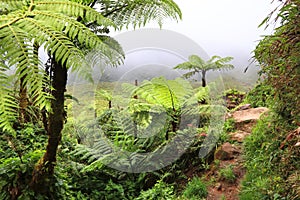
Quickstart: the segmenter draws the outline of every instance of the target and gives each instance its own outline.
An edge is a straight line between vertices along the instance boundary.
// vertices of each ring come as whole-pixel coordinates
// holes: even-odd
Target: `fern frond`
[[[13,92],[12,90],[11,81],[8,76],[6,72],[8,68],[5,64],[4,59],[1,53],[0,54],[0,130],[4,132],[8,132],[15,135],[15,131],[13,127],[13,123],[17,120],[17,113],[18,105],[16,100],[14,96],[12,96]]]
[[[210,70],[210,69],[213,70],[228,69],[226,70],[232,69],[235,67],[231,64],[229,64],[227,63],[233,60],[233,57],[225,57],[223,58],[219,56],[212,56],[212,58],[210,58],[207,62],[208,64],[207,69]]]
[[[189,57],[189,62],[194,66],[198,66],[198,65],[202,66],[205,65],[205,61],[200,57],[196,55],[192,55],[190,56]]]
[[[84,5],[74,2],[66,0],[65,1],[61,0],[41,1],[43,0],[39,1],[35,1],[35,9],[44,11],[51,10],[52,12],[61,13],[70,17],[76,17],[76,18],[80,17],[86,21],[87,22],[95,22],[99,25],[106,27],[115,27],[115,24],[109,19],[105,17],[95,10],[94,9]]]
[[[21,0],[1,0],[0,3],[1,10],[4,10],[1,12],[10,12],[16,10],[22,9],[22,8],[24,5],[25,1]]]
[[[150,81],[144,81],[141,86],[137,87],[135,91],[134,89],[133,95],[137,95],[140,98],[144,99],[148,102],[153,104],[157,104],[162,106],[166,109],[176,109],[180,108],[184,101],[192,95],[192,88],[190,84],[186,81],[182,79],[179,78],[174,80],[167,80],[162,77],[158,77],[160,78],[155,78]]]
[[[147,22],[152,21],[156,21],[161,26],[163,22],[163,19],[167,18],[171,18],[177,20],[182,18],[182,14],[179,8],[175,2],[171,0],[123,0],[119,1],[115,0],[109,1],[100,1],[100,7],[101,5],[100,12],[105,16],[113,20],[116,25],[120,29],[125,26],[132,25],[135,27],[139,27],[144,26]]]
[[[28,87],[28,93],[34,98],[33,105],[37,106],[41,109],[45,109],[50,110],[50,100],[51,96],[43,90],[45,86],[48,82],[48,80],[45,80],[46,75],[42,69],[42,64],[39,59],[37,50],[33,46],[31,41],[28,41],[27,34],[23,32],[20,28],[13,26],[9,26],[10,32],[11,30],[11,35],[7,36],[4,40],[5,44],[10,43],[4,47],[9,48],[9,49],[5,49],[7,52],[6,56],[10,66],[16,65],[17,80],[23,80],[24,87]],[[10,49],[18,49],[18,51],[16,52]],[[17,54],[18,56],[10,55],[13,53]]]

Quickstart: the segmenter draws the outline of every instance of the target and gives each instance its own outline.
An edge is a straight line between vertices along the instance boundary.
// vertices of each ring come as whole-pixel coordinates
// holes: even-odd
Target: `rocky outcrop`
[[[257,122],[261,115],[268,112],[269,109],[264,107],[252,108],[247,108],[250,106],[246,106],[247,109],[238,110],[234,112],[227,115],[227,118],[233,118],[235,122],[235,129],[238,131],[229,134],[232,140],[240,142],[244,142],[243,141],[247,136],[251,134],[252,130],[252,129]]]

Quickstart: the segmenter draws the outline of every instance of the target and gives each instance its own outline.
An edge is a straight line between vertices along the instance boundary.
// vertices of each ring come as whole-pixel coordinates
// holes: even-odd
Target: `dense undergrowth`
[[[300,124],[299,105],[300,105],[299,90],[300,81],[299,52],[299,38],[300,0],[293,0],[291,1],[283,1],[278,11],[278,16],[274,19],[280,24],[275,30],[274,34],[263,38],[255,49],[255,57],[262,67],[261,74],[265,79],[248,95],[248,101],[256,106],[266,106],[270,108],[270,112],[259,121],[252,134],[245,142],[245,152],[246,166],[248,172],[244,181],[240,197],[245,200],[249,199],[300,199],[300,154],[299,141],[300,133],[299,128]],[[271,14],[262,24],[268,24],[272,16]]]
[[[111,97],[106,96],[105,109],[101,108],[100,114],[95,111],[96,120],[88,120],[84,119],[77,121],[69,115],[64,131],[62,141],[59,147],[55,173],[53,180],[49,180],[50,196],[44,196],[34,193],[29,187],[33,169],[43,154],[47,140],[47,136],[41,121],[31,122],[14,127],[16,134],[2,132],[0,138],[0,199],[95,199],[100,200],[129,199],[171,199],[198,199],[205,198],[207,194],[207,184],[199,177],[190,177],[189,170],[196,176],[206,170],[213,159],[210,153],[204,158],[199,158],[199,151],[203,146],[203,141],[209,137],[214,137],[214,129],[210,133],[208,129],[213,110],[223,109],[214,99],[210,99],[208,93],[213,87],[200,87],[196,89],[186,86],[184,91],[181,86],[187,83],[182,80],[168,81],[157,78],[142,84],[143,87],[127,86],[126,88],[131,95],[128,102],[130,106],[125,108],[110,108]],[[300,30],[299,26],[300,0],[284,1],[279,14],[282,20],[280,25],[271,36],[267,36],[260,42],[255,51],[255,57],[261,66],[263,79],[253,90],[248,93],[244,103],[250,103],[253,107],[264,106],[270,109],[257,124],[252,133],[244,142],[244,156],[247,173],[242,183],[240,195],[241,200],[263,199],[294,200],[300,199],[300,161],[299,134],[300,118],[299,111],[300,99],[299,36]],[[131,159],[138,161],[138,153],[152,152],[163,146],[180,134],[191,137],[191,142],[180,158],[171,164],[150,172],[136,173],[129,173],[111,168],[106,164],[115,160],[114,148],[109,148],[103,142],[103,136],[117,147],[130,152]],[[138,138],[137,135],[147,131],[148,125],[152,123],[151,116],[161,117],[162,109],[166,114],[165,123],[155,136]],[[227,132],[233,131],[233,121],[226,121],[214,147],[214,148],[228,140]],[[200,124],[190,124],[180,130],[180,116],[184,114],[193,118],[200,115]],[[155,93],[160,101],[155,101],[148,96],[147,91],[153,92],[156,85],[161,89]],[[234,89],[223,97],[240,104],[240,99],[235,99]],[[229,167],[227,171],[220,172],[227,180],[234,180]],[[125,119],[129,119],[135,123],[128,124]],[[102,131],[95,135],[100,125]],[[176,94],[177,99],[172,99],[172,94]],[[165,87],[166,82],[172,87]],[[161,124],[153,124],[154,128]]]
[[[62,141],[58,150],[58,157],[55,174],[49,185],[51,194],[47,196],[35,194],[29,187],[33,169],[40,157],[44,152],[44,147],[47,141],[47,136],[41,123],[28,123],[20,127],[17,135],[1,134],[0,181],[0,199],[91,199],[104,200],[125,199],[196,199],[204,197],[207,193],[205,184],[199,185],[202,181],[194,178],[188,183],[192,175],[188,174],[189,170],[193,169],[193,177],[207,169],[208,164],[213,160],[211,152],[204,158],[199,158],[199,151],[203,146],[203,141],[209,137],[217,137],[216,146],[226,140],[226,129],[222,131],[220,136],[214,136],[215,130],[208,131],[212,109],[221,109],[224,114],[224,106],[213,105],[213,101],[207,92],[214,86],[201,87],[183,91],[179,86],[186,83],[182,80],[167,81],[172,84],[172,89],[177,99],[171,105],[169,98],[165,96],[159,96],[166,88],[160,82],[160,91],[156,95],[161,98],[160,104],[147,101],[147,94],[144,99],[142,92],[133,87],[132,97],[137,91],[140,97],[130,104],[135,110],[131,112],[126,109],[107,108],[97,116],[95,120],[90,120],[84,117],[80,118],[69,115],[64,129]],[[185,146],[184,142],[187,142],[186,148],[181,156],[170,164],[149,172],[135,173],[129,173],[109,167],[109,160],[120,160],[124,158],[113,151],[119,148],[128,151],[129,160],[124,160],[123,164],[127,162],[140,162],[138,155],[142,153],[153,152],[169,144],[175,137],[180,142],[175,147],[179,149]],[[178,117],[183,115],[191,117],[199,116],[199,123],[179,126],[180,122]],[[159,130],[149,130],[159,132],[151,137],[137,137],[131,133],[143,134],[147,129],[149,123],[154,123],[154,128],[160,126]],[[157,124],[150,117],[160,117],[162,106],[166,112],[165,124]],[[175,112],[175,109],[169,109],[169,106],[178,107],[188,107],[189,109],[181,109]],[[115,147],[111,148],[105,142],[110,142]],[[153,112],[148,112],[150,106],[154,106]],[[158,158],[163,162],[166,157]],[[155,79],[152,83],[162,80]],[[180,83],[176,88],[176,81]],[[190,105],[197,109],[190,109]],[[138,123],[127,122],[133,120]],[[142,161],[147,162],[150,166],[152,162]],[[72,108],[72,103],[68,107]],[[152,87],[150,84],[145,86]]]

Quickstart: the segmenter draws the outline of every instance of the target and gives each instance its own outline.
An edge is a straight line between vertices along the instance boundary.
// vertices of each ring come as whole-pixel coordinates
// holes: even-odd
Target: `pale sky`
[[[162,28],[165,29],[175,31],[184,35],[195,41],[198,44],[206,51],[209,56],[217,55],[222,56],[231,56],[235,58],[233,64],[238,65],[247,66],[252,55],[251,53],[254,49],[257,42],[261,37],[260,36],[270,33],[271,30],[264,31],[264,27],[258,28],[258,26],[269,13],[275,8],[275,4],[271,4],[271,0],[174,0],[180,7],[183,14],[183,19],[179,22],[168,20],[164,23]],[[146,28],[158,28],[157,24],[151,23],[146,26]]]
[[[261,37],[259,36],[268,33],[262,28],[258,28],[258,26],[267,15],[271,12],[275,5],[271,5],[271,0],[185,0],[187,1],[179,0],[175,0],[181,9],[183,14],[183,21],[169,23],[164,25],[163,28],[173,30],[186,35],[195,41],[206,50],[209,55],[213,55],[215,54],[223,56],[229,56],[233,53],[239,52],[240,53],[244,52],[246,53],[253,50],[255,46],[255,42]]]

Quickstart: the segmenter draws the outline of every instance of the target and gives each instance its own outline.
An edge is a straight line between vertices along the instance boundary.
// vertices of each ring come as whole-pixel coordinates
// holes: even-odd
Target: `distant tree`
[[[201,73],[202,77],[201,76],[202,82],[202,86],[205,87],[206,85],[206,75],[207,71],[212,70],[214,71],[219,70],[228,69],[232,69],[235,67],[231,64],[227,64],[234,58],[230,57],[226,57],[222,58],[219,56],[215,56],[211,57],[208,61],[205,61],[200,57],[196,55],[193,55],[189,56],[189,61],[180,64],[173,68],[175,69],[190,70],[190,72],[184,74],[183,77],[185,78],[189,78],[194,75],[198,73]]]

